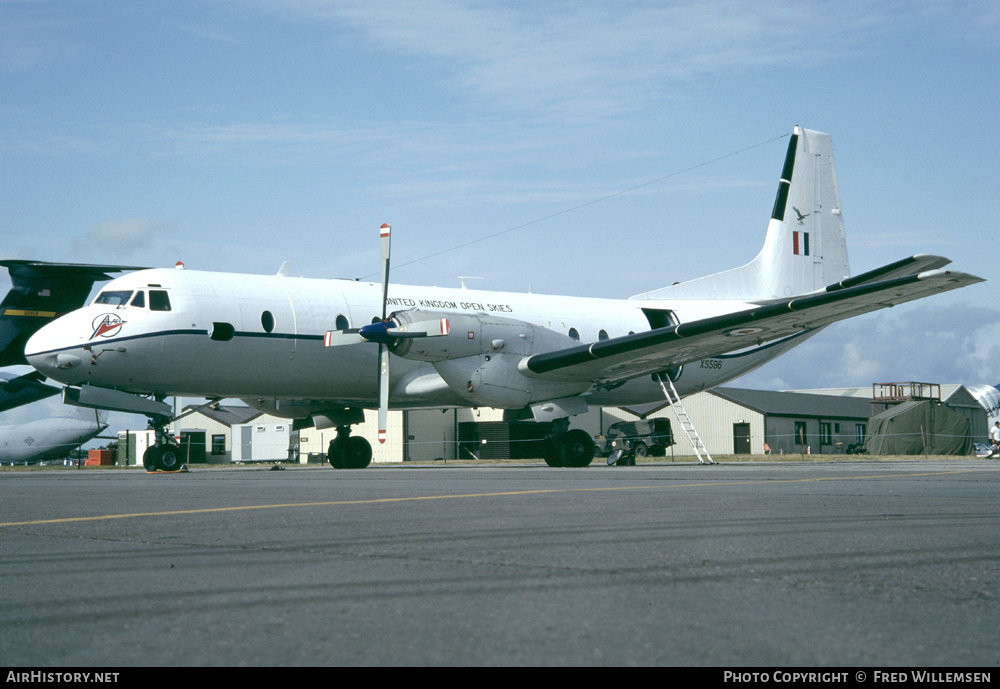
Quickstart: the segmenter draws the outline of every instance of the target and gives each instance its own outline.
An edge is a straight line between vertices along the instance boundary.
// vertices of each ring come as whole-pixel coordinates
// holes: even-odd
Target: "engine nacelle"
[[[447,319],[449,326],[448,334],[429,337],[401,338],[394,340],[390,346],[390,351],[398,356],[409,359],[430,362],[434,362],[483,354],[491,345],[484,339],[483,324],[479,316],[464,314],[453,314],[435,311],[413,310],[393,313],[389,318],[398,325],[399,331],[408,331],[414,324],[431,323]]]
[[[521,360],[534,354],[580,345],[578,341],[549,329],[519,320],[485,314],[459,314],[424,311],[409,311],[392,314],[402,330],[413,324],[445,318],[449,321],[449,334],[430,337],[399,339],[392,344],[391,351],[400,357],[430,362],[445,381],[457,393],[475,405],[506,409],[520,409],[532,403],[579,394],[589,389],[589,383],[552,383],[527,376],[517,368]]]

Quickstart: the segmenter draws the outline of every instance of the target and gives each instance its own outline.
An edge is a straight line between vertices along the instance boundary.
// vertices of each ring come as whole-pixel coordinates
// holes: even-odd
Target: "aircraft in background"
[[[979,385],[971,385],[965,386],[969,391],[986,410],[990,418],[1000,417],[1000,385],[995,385],[981,384]]]
[[[0,415],[0,463],[30,463],[60,458],[97,436],[108,427],[106,413],[69,407],[55,412],[45,402],[25,407],[17,412],[6,412]],[[41,415],[41,417],[29,420],[31,415]]]
[[[79,405],[147,414],[159,438],[143,460],[148,467],[178,469],[181,455],[165,433],[171,409],[161,401],[168,396],[235,397],[260,410],[294,420],[297,427],[338,428],[328,450],[329,462],[337,468],[365,467],[373,452],[366,439],[350,435],[352,425],[363,421],[363,408],[379,409],[381,441],[388,409],[488,406],[506,410],[506,418],[549,423],[549,465],[586,467],[594,455],[594,441],[583,430],[569,428],[569,418],[595,406],[625,406],[690,395],[741,376],[801,343],[835,321],[983,281],[975,276],[943,269],[949,259],[921,254],[851,277],[831,136],[795,127],[790,140],[762,250],[745,266],[618,300],[389,284],[390,227],[381,227],[382,284],[346,280],[256,276],[175,269],[138,270],[112,280],[90,304],[48,324],[27,340],[24,357],[40,372],[67,385],[66,400]]]
[[[60,388],[43,383],[45,377],[36,371],[32,371],[26,374],[16,377],[8,373],[0,372],[0,412],[2,412],[39,401],[60,393]]]
[[[83,306],[95,282],[111,280],[111,273],[142,269],[134,266],[110,266],[18,260],[2,260],[0,265],[8,269],[12,286],[0,304],[0,367],[29,363],[24,356],[24,346],[31,335],[44,325],[61,316]]]
[[[0,371],[0,441],[0,462],[34,462],[61,457],[107,429],[106,415],[69,408],[63,409],[40,402],[60,393],[63,388],[45,384],[45,377],[35,370],[21,375]],[[112,279],[110,274],[139,268],[123,266],[105,266],[8,260],[0,263],[9,270],[12,286],[0,304],[0,367],[28,364],[23,355],[24,344],[33,333],[56,318],[83,306],[95,282]]]

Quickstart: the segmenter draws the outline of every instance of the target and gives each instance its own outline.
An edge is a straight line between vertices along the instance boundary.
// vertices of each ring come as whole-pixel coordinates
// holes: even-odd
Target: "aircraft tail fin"
[[[745,301],[764,301],[813,292],[842,281],[850,275],[845,233],[831,135],[795,126],[790,140],[763,248],[754,260],[741,267],[634,296],[633,299],[729,299]]]

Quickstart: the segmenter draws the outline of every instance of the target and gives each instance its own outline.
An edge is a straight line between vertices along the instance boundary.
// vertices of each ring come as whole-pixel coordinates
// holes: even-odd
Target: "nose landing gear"
[[[156,442],[144,452],[142,462],[148,472],[176,472],[185,470],[185,462],[179,447],[173,442],[166,430],[171,421],[170,417],[156,416],[150,416],[150,425],[155,432]]]
[[[184,470],[185,466],[179,447],[172,443],[164,443],[155,445],[147,449],[143,456],[143,466],[150,472],[157,471],[174,472]]]

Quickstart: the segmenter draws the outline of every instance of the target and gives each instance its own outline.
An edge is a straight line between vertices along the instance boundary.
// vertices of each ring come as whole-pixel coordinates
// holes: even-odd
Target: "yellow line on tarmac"
[[[0,527],[37,525],[151,517],[205,514],[257,510],[407,502],[414,501],[444,500],[562,493],[705,487],[712,486],[741,486],[788,483],[896,478],[910,478],[968,473],[974,473],[968,470],[865,476],[827,477],[722,482],[682,483],[663,485],[619,486],[511,491],[446,495],[311,502],[207,508],[151,512],[142,512],[10,522],[0,522]]]

